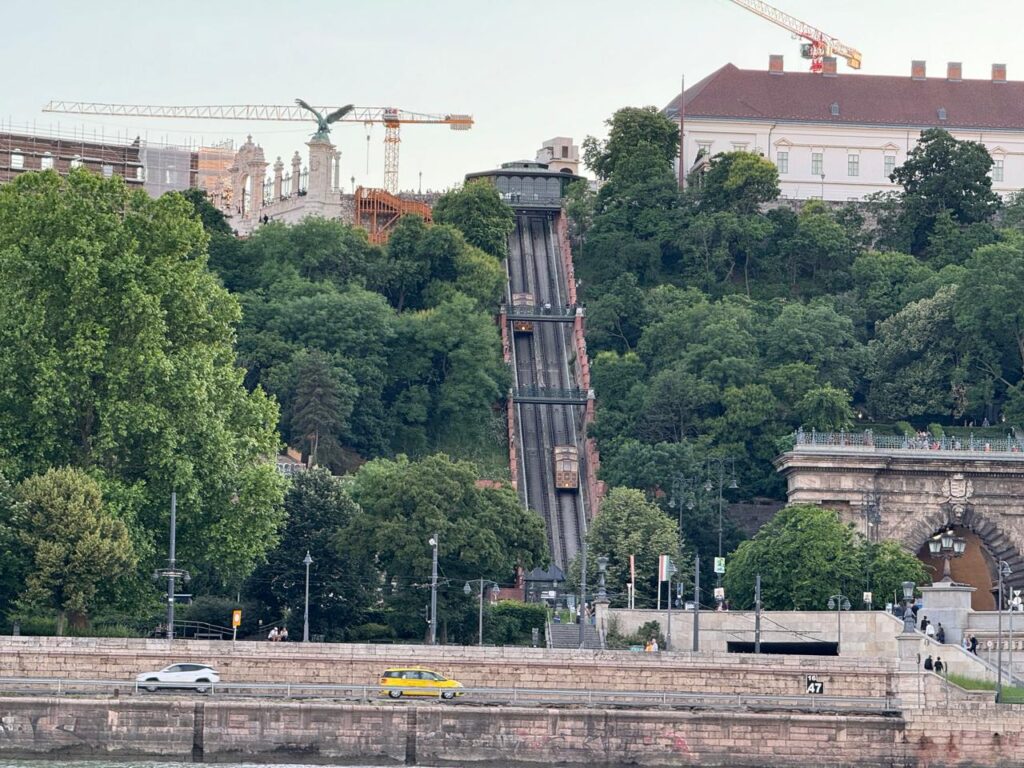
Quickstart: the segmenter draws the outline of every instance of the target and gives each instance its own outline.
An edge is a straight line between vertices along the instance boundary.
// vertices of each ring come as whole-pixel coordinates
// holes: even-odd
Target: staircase
[[[549,623],[546,629],[549,648],[576,649],[580,647],[579,628],[578,624]],[[600,650],[603,646],[596,626],[588,624],[584,626],[584,648]]]

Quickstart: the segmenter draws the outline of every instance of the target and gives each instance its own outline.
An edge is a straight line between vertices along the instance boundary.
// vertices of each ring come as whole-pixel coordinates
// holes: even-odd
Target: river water
[[[0,768],[196,768],[199,764],[193,763],[131,760],[127,761],[69,760],[20,760],[0,759]],[[268,763],[211,763],[218,768],[268,768]],[[316,765],[288,764],[273,764],[273,768],[322,768],[330,763],[320,763]],[[473,763],[471,768],[506,768],[502,763]],[[345,762],[345,768],[380,768],[380,766],[355,766]]]

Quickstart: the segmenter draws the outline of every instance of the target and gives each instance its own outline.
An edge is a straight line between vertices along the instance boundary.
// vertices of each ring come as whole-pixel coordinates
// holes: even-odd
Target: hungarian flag
[[[658,578],[659,582],[669,581],[676,572],[676,568],[672,562],[670,556],[666,555],[659,555],[658,574]]]

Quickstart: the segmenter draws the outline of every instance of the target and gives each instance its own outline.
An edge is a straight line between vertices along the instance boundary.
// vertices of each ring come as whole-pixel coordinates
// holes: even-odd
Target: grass
[[[966,690],[979,691],[995,691],[996,685],[994,681],[977,679],[957,674],[947,674],[948,681]],[[1024,703],[1024,687],[1004,686],[1002,690],[1001,703]]]

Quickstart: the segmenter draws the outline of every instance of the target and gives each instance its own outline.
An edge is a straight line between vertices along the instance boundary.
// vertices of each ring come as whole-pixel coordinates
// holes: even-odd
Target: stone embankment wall
[[[385,704],[376,705],[238,701],[210,699],[60,699],[27,697],[0,699],[0,757],[158,758],[163,760],[355,763],[389,765],[470,765],[494,762],[506,765],[671,766],[866,766],[916,768],[1011,766],[1024,760],[1021,708],[955,704],[941,711],[911,712],[905,717],[784,713],[603,710]]]
[[[892,694],[895,662],[838,659],[833,657],[789,657],[707,653],[639,654],[622,651],[562,650],[518,648],[287,643],[211,641],[176,641],[171,650],[164,640],[4,637],[0,639],[0,676],[30,676],[133,681],[136,674],[179,662],[210,663],[218,669],[224,682],[295,682],[375,685],[381,672],[391,666],[422,665],[458,679],[467,687],[576,688],[601,690],[680,691],[785,695],[803,694],[808,673],[818,675],[829,695],[874,697]]]

